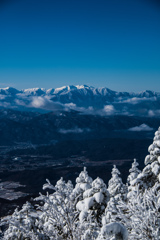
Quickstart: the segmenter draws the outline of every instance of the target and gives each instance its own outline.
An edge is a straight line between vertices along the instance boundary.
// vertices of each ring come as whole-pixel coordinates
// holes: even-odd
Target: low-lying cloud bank
[[[153,131],[153,128],[152,128],[145,124],[141,124],[140,126],[136,126],[128,129],[130,131],[138,132],[145,131]]]
[[[55,111],[59,111],[64,109],[64,106],[62,104],[55,102],[54,102],[48,97],[47,96],[43,97],[39,96],[41,97],[33,97],[31,102],[30,105],[31,107],[43,109],[48,110]]]
[[[31,108],[36,110],[40,109],[50,111],[61,111],[65,109],[65,106],[62,104],[61,103],[52,101],[48,96],[31,96],[27,97],[25,96],[22,98],[17,98],[11,101],[5,101],[7,100],[1,101],[0,102],[0,107],[7,108],[9,108],[17,110],[21,110],[21,108],[25,109],[26,107],[26,110]]]
[[[118,103],[116,102],[121,103],[128,103],[134,105],[144,102],[148,101],[151,102],[158,100],[157,99],[157,97],[152,97],[148,98],[144,97],[143,98],[133,97],[134,98],[123,99],[119,98],[118,101],[115,102]]]
[[[73,133],[77,134],[78,133],[88,132],[91,130],[89,128],[85,128],[85,129],[80,128],[76,127],[78,128],[68,129],[61,129],[60,128],[59,133],[64,134],[68,134]]]

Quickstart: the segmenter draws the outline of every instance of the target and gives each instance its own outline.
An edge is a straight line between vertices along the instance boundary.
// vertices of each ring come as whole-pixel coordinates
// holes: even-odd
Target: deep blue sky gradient
[[[12,86],[19,89],[33,87],[55,88],[64,85],[86,84],[98,87],[105,86],[114,90],[121,91],[139,91],[147,89],[160,91],[160,6],[157,0],[96,0],[15,0],[3,0],[0,4],[0,87]]]

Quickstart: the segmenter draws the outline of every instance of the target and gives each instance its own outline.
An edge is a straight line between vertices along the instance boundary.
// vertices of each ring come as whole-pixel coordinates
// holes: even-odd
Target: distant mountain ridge
[[[12,87],[0,88],[0,94],[5,95],[17,95],[22,94],[38,96],[51,95],[56,95],[67,94],[71,93],[76,92],[86,95],[90,93],[91,95],[91,93],[94,95],[111,96],[116,97],[137,97],[139,98],[144,97],[148,98],[149,97],[160,97],[160,92],[157,92],[149,90],[142,91],[138,93],[130,92],[120,92],[114,91],[106,87],[95,88],[95,87],[84,85],[70,85],[66,86],[63,86],[59,88],[52,88],[48,89],[42,88],[33,88],[18,90],[17,89]]]
[[[65,86],[58,88],[45,89],[43,88],[32,88],[28,89],[20,90],[10,87],[4,88],[0,88],[0,108],[11,108],[16,110],[31,111],[35,111],[40,110],[49,111],[74,110],[89,114],[108,115],[114,115],[114,114],[148,116],[152,117],[155,116],[160,116],[160,92],[157,92],[148,90],[137,93],[131,92],[119,92],[111,90],[105,87],[100,88],[96,88],[91,86],[83,85],[77,85],[75,86],[71,85],[69,86]]]

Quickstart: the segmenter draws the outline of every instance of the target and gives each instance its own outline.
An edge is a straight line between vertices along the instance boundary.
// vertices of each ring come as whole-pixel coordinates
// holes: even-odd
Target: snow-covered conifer
[[[119,221],[119,218],[117,216],[118,209],[117,208],[117,204],[118,204],[114,197],[111,197],[109,201],[105,210],[105,214],[102,219],[102,224],[104,225],[112,222]]]
[[[22,209],[19,211],[16,209],[13,214],[9,217],[8,222],[9,226],[7,230],[5,231],[3,240],[11,240],[16,239],[14,240],[23,239],[27,239],[36,240],[41,239],[39,240],[46,239],[47,239],[43,233],[36,227],[36,221],[37,217],[38,217],[36,212],[33,208],[31,204],[28,201],[27,203],[23,205]]]
[[[146,165],[150,163],[150,164],[156,161],[158,161],[159,163],[160,159],[159,161],[158,158],[160,155],[160,126],[158,130],[158,131],[155,132],[155,136],[153,140],[153,143],[149,146],[148,150],[150,154],[146,156],[145,161],[145,163]]]
[[[39,220],[37,221],[37,225],[49,238],[50,239],[79,239],[79,232],[77,220],[78,218],[78,214],[75,210],[75,208],[74,204],[71,199],[71,194],[73,190],[73,187],[70,181],[66,183],[65,182],[62,177],[54,187],[47,179],[47,184],[44,184],[43,189],[47,189],[47,188],[55,190],[53,194],[41,195],[35,200],[40,200],[44,201],[44,205],[39,207],[39,210],[41,210],[41,215],[39,216]]]
[[[135,158],[133,164],[132,162],[132,166],[129,170],[129,174],[130,173],[127,179],[128,188],[128,192],[127,197],[129,199],[132,197],[134,197],[136,189],[135,181],[134,181],[141,172],[138,168],[139,165],[137,161],[136,160]]]
[[[158,131],[155,132],[155,136],[153,140],[153,143],[149,146],[148,151],[149,151],[149,155],[146,156],[145,160],[145,164],[146,166],[142,171],[133,182],[134,185],[137,184],[141,187],[143,191],[147,188],[153,187],[156,182],[159,182],[160,184],[160,126],[158,130]]]
[[[86,168],[85,166],[83,170],[76,179],[76,184],[75,188],[74,188],[72,193],[71,196],[72,201],[75,201],[75,204],[79,201],[83,199],[83,195],[84,191],[85,191],[90,188],[91,188],[91,185],[93,181],[91,177],[90,178],[86,169]]]
[[[114,166],[111,173],[112,174],[112,178],[109,180],[108,185],[108,191],[111,197],[114,197],[116,199],[122,198],[126,198],[127,189],[125,185],[123,183],[121,178],[119,177],[120,173],[116,166],[114,164]]]
[[[129,170],[129,174],[130,173],[127,179],[128,184],[131,185],[131,181],[133,181],[138,175],[141,171],[138,169],[139,164],[135,158],[133,164],[132,162],[132,166]]]
[[[118,215],[120,219],[119,223],[120,222],[125,225],[125,226],[128,230],[129,234],[129,240],[144,240],[149,239],[156,240],[160,239],[160,193],[158,189],[158,183],[156,183],[153,187],[149,189],[145,189],[144,193],[143,191],[139,192],[138,185],[136,189],[134,198],[132,198],[132,201],[128,201],[127,206],[127,208],[126,212],[125,212],[120,209],[124,209],[126,207],[126,203],[121,200],[120,199],[117,206],[118,210],[117,215]]]
[[[89,213],[93,213],[90,215],[94,216],[98,223],[100,221],[99,219],[104,211],[108,201],[109,201],[109,194],[106,188],[106,186],[102,179],[98,177],[92,183],[92,184],[91,188],[86,190],[83,194],[83,200],[82,200],[77,203],[76,208],[80,211],[80,215],[79,216],[80,222],[82,222],[86,219],[87,219]]]

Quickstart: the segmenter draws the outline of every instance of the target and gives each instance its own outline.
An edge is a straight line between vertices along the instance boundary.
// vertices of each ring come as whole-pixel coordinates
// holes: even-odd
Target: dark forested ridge
[[[132,138],[136,139],[143,138],[153,138],[153,133],[158,127],[160,123],[160,119],[158,118],[126,116],[115,115],[113,116],[86,115],[76,111],[71,111],[67,112],[65,111],[57,113],[51,112],[43,114],[30,112],[29,113],[10,110],[5,109],[0,111],[0,145],[2,146],[6,145],[15,146],[22,143],[31,144],[49,144],[54,143],[58,141],[71,140],[95,139],[108,138]],[[132,130],[132,128],[141,126],[142,124],[142,129],[138,130]]]

